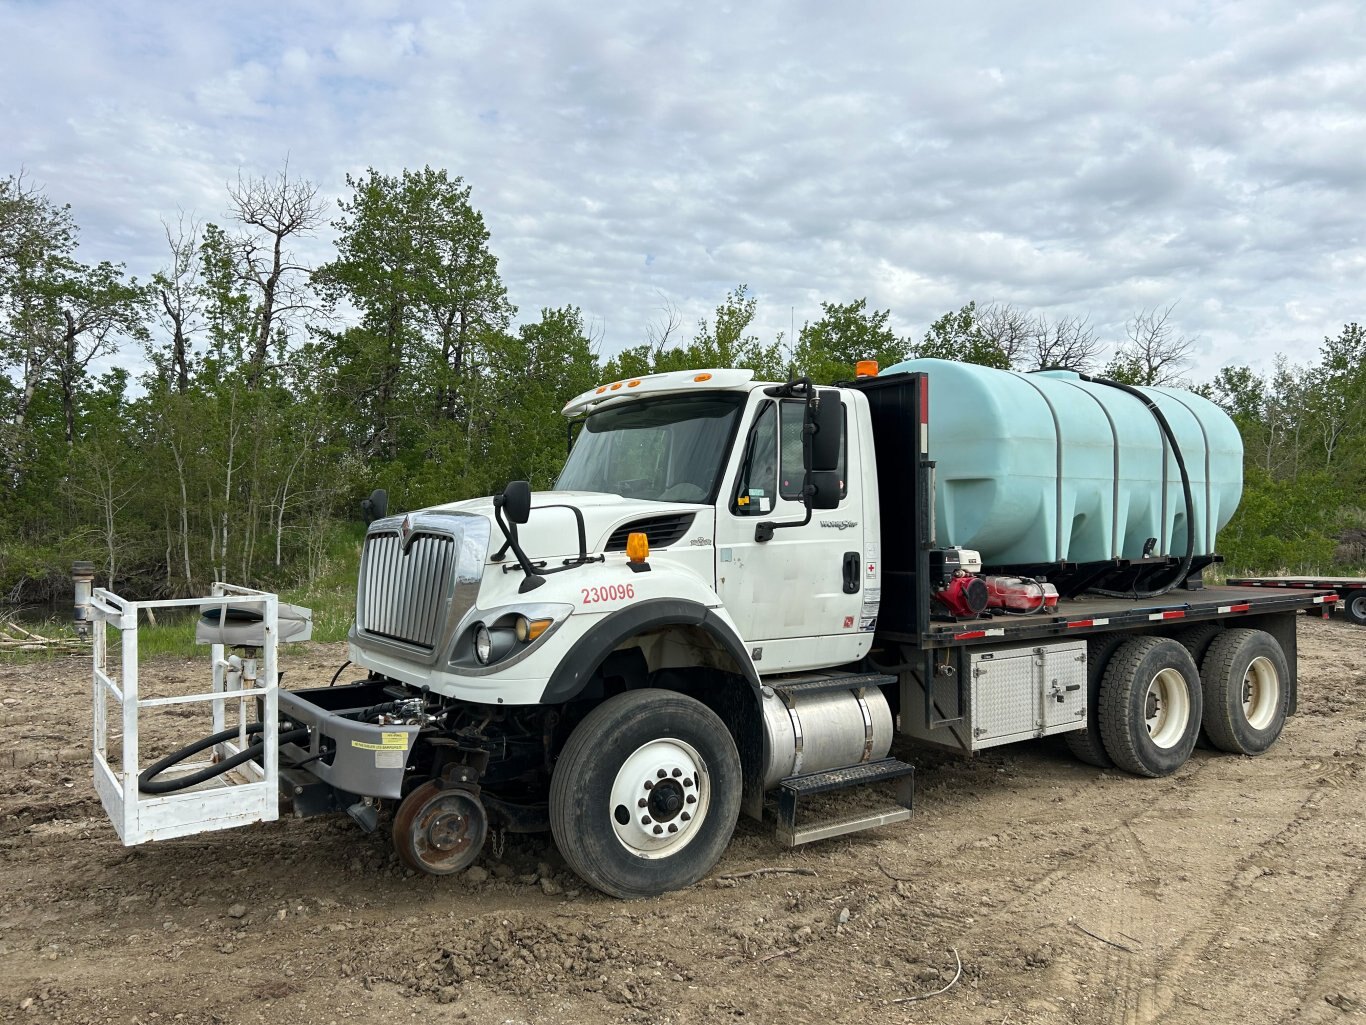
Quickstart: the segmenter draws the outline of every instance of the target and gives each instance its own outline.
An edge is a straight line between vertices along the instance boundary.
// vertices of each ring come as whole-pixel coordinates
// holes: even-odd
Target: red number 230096
[[[633,599],[635,596],[633,584],[614,584],[581,588],[583,604]]]

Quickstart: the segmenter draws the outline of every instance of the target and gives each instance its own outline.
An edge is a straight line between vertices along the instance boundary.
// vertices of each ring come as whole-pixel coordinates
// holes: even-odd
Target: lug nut
[[[638,808],[644,809],[648,806],[648,802],[645,798],[638,799]]]
[[[652,790],[655,784],[652,780],[646,780],[643,786],[645,790]]]
[[[660,780],[666,778],[667,774],[664,769],[658,769],[657,772],[657,776]]]
[[[653,828],[653,833],[657,835],[662,834],[663,830],[660,825],[656,824]]]
[[[674,768],[672,771],[672,776],[676,778],[681,777],[683,772],[678,768]]]
[[[686,800],[687,803],[690,804],[696,803],[696,795],[687,795]]]
[[[693,780],[690,778],[688,778],[683,780],[683,785],[686,789],[693,786]]]
[[[646,816],[641,818],[641,825],[649,825],[652,823],[652,819],[648,816]]]
[[[678,829],[677,825],[671,823],[668,828],[668,832],[671,834],[676,833]]]
[[[685,811],[681,813],[680,818],[684,821],[689,821],[691,817],[689,812]]]

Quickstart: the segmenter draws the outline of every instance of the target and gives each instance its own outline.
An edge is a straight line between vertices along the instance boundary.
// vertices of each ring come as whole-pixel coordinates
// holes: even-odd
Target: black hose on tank
[[[1143,599],[1157,597],[1167,593],[1186,578],[1194,555],[1195,537],[1193,499],[1189,476],[1182,452],[1168,421],[1153,399],[1137,388],[1120,382],[1078,374],[1080,380],[1116,388],[1136,397],[1146,406],[1156,421],[1171,447],[1181,476],[1187,523],[1187,550],[1179,570],[1172,580],[1159,589],[1145,592],[1111,590],[1100,588],[1089,588],[1087,592],[1107,597]]]
[[[149,766],[138,776],[139,790],[144,793],[157,795],[177,792],[219,776],[248,761],[257,759],[264,753],[265,741],[257,741],[229,758],[187,775],[167,780],[156,780],[158,775],[187,758],[238,736],[240,728],[234,727],[216,733],[172,753]],[[279,735],[277,743],[281,745],[308,738],[309,731],[305,728],[298,728]],[[264,731],[263,723],[249,723],[244,730],[248,735]]]

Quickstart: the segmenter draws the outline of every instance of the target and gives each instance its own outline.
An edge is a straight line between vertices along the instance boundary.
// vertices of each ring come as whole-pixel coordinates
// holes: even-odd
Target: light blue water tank
[[[1242,441],[1236,426],[1218,406],[1188,391],[1169,388],[1142,388],[1168,419],[1184,458],[1192,491],[1193,510],[1186,510],[1178,465],[1153,415],[1141,400],[1118,389],[1081,380],[1073,371],[1022,373],[935,359],[917,359],[894,365],[882,373],[925,372],[929,378],[930,457],[936,460],[935,499],[937,543],[979,550],[986,565],[1068,562],[1079,563],[1141,558],[1147,538],[1157,538],[1152,555],[1185,556],[1187,515],[1194,519],[1196,556],[1214,552],[1216,535],[1234,513],[1242,491]]]

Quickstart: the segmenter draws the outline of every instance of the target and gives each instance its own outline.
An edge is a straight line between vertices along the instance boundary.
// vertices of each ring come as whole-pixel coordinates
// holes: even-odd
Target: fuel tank
[[[1217,533],[1233,516],[1242,491],[1242,440],[1234,423],[1217,405],[1189,391],[1158,386],[1139,389],[1166,415],[1185,463],[1193,496],[1187,510],[1175,454],[1146,403],[1118,388],[1084,380],[1071,370],[1023,373],[935,359],[916,359],[891,366],[882,373],[925,372],[929,382],[929,451],[935,462],[936,544],[979,550],[984,565],[1000,566],[1186,555],[1187,518],[1195,527],[1195,556],[1213,553]],[[911,425],[907,425],[906,450],[917,451]]]

